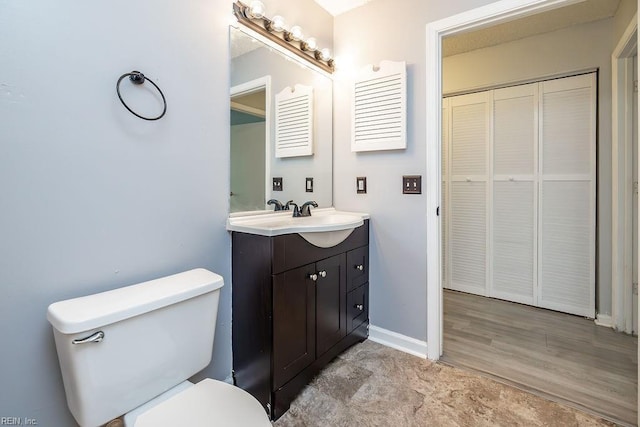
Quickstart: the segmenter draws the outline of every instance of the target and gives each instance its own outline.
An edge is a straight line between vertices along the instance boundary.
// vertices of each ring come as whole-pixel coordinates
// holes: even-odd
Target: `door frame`
[[[612,312],[611,319],[598,319],[600,324],[611,326],[617,330],[629,333],[633,331],[632,318],[632,284],[632,221],[633,185],[632,157],[633,117],[633,86],[637,76],[633,76],[633,55],[637,48],[637,39],[638,27],[636,14],[624,32],[612,54],[612,213]]]
[[[441,203],[441,187],[442,83],[442,37],[486,27],[581,2],[583,0],[501,0],[496,2],[427,24],[426,29],[426,100],[426,171],[427,233],[427,357],[432,360],[438,360],[442,354],[443,348],[443,296],[441,270],[441,223],[439,215]]]

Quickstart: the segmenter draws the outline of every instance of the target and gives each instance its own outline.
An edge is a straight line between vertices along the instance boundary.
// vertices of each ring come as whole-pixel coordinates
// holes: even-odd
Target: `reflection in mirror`
[[[289,58],[239,29],[231,27],[231,92],[231,212],[266,210],[274,210],[265,203],[271,199],[279,199],[284,205],[289,199],[300,205],[306,201],[314,200],[322,207],[332,207],[332,81],[330,77]],[[275,158],[275,94],[296,85],[313,86],[313,132],[312,136],[313,154],[295,157]],[[273,178],[282,178],[282,185],[279,191],[274,191]],[[310,177],[313,181],[313,191],[309,192],[306,185]]]
[[[230,119],[231,129],[230,136],[231,172],[231,183],[230,204],[231,212],[261,210],[265,208],[265,199],[268,171],[266,165],[267,150],[266,127],[266,94],[270,84],[268,77],[256,80],[231,88],[231,108]]]

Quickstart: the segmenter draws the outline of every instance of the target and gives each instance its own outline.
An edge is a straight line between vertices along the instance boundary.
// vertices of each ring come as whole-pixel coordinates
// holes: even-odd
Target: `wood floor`
[[[477,370],[548,397],[597,414],[623,425],[637,425],[637,338],[596,325],[592,320],[557,312],[453,291],[444,290],[444,362]]]

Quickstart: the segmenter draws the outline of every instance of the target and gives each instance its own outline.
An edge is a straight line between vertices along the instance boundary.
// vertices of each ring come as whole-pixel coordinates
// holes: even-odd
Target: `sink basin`
[[[329,247],[334,246],[345,240],[355,228],[360,227],[369,216],[366,214],[338,211],[332,208],[312,210],[312,216],[294,218],[291,211],[278,212],[271,214],[240,216],[230,217],[227,222],[227,230],[267,236],[276,236],[286,234],[298,233],[306,240],[318,247]]]

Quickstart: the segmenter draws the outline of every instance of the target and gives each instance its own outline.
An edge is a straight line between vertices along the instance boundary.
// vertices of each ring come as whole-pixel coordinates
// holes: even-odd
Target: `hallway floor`
[[[567,314],[469,294],[444,290],[444,351],[443,362],[456,366],[470,368],[500,379],[508,383],[556,401],[598,414],[625,425],[636,425],[637,418],[637,337],[615,332],[609,328],[598,326],[591,320]]]
[[[469,371],[431,362],[367,340],[353,347],[338,357],[330,364],[307,386],[293,403],[289,411],[274,423],[274,427],[310,427],[411,426],[487,426],[613,426],[609,422],[577,410],[542,398]]]

